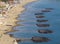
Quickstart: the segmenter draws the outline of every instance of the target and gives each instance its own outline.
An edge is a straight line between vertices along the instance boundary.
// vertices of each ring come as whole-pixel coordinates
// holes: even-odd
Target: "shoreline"
[[[16,23],[20,21],[18,20],[17,19],[21,13],[25,10],[24,6],[27,4],[30,4],[28,3],[33,2],[37,0],[32,0],[28,1],[28,0],[27,1],[23,0],[22,3],[16,5],[16,7],[13,7],[13,8],[8,11],[10,12],[7,12],[7,13],[9,17],[10,18],[6,18],[4,21],[6,22],[6,25],[2,25],[0,28],[1,28],[0,35],[1,36],[0,40],[0,44],[14,44],[14,42],[13,41],[17,39],[9,36],[11,35],[9,35],[4,33],[11,32],[15,26],[20,25]],[[12,11],[13,11],[13,12],[12,13]],[[4,41],[4,42],[3,43],[3,41]],[[8,41],[8,42],[7,43],[7,41]]]

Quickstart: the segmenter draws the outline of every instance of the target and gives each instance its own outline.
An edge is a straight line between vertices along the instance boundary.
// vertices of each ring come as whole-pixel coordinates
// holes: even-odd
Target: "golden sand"
[[[8,36],[10,35],[4,34],[12,30],[12,26],[13,27],[17,25],[16,22],[19,20],[15,19],[19,16],[18,15],[22,13],[22,11],[26,10],[24,9],[26,8],[22,7],[28,3],[32,2],[33,1],[37,1],[35,0],[22,0],[20,4],[16,4],[16,7],[11,8],[7,13],[8,17],[2,20],[4,24],[2,25],[0,25],[0,44],[14,44],[14,42],[12,42],[16,39],[15,38]]]

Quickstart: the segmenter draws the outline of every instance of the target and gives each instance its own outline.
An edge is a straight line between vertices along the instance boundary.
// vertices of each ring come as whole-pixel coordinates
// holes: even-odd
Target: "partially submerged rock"
[[[47,22],[49,20],[37,20],[37,22]]]
[[[17,37],[16,41],[19,42],[22,40],[18,38]]]
[[[44,18],[45,16],[38,15],[38,16],[35,17],[37,18]]]
[[[48,33],[52,33],[52,31],[50,30],[45,29],[47,30],[38,30],[39,33],[48,34]]]
[[[35,24],[39,27],[49,27],[51,25],[47,24]]]
[[[44,8],[48,10],[53,10],[53,8]]]
[[[35,13],[35,15],[43,15],[45,13]]]
[[[51,40],[46,37],[32,37],[32,41],[35,42],[49,42],[47,41]]]
[[[51,10],[46,9],[44,10],[40,10],[43,12],[51,12]]]

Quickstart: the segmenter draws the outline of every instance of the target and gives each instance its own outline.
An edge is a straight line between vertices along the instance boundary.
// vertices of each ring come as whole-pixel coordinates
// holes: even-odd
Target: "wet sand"
[[[11,29],[18,24],[15,23],[19,21],[15,18],[18,18],[18,15],[22,13],[22,11],[26,10],[24,9],[26,8],[22,7],[28,3],[35,1],[37,0],[22,0],[20,4],[16,4],[16,7],[11,8],[7,13],[8,17],[3,19],[3,23],[4,21],[3,25],[0,25],[0,44],[14,44],[14,42],[12,42],[16,39],[12,37],[11,38],[8,34],[4,34],[13,30]]]

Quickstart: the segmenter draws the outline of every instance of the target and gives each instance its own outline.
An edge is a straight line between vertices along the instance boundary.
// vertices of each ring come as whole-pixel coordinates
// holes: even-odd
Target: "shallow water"
[[[14,37],[19,38],[29,38],[30,39],[35,36],[44,37],[50,38],[52,40],[48,42],[44,42],[40,43],[40,42],[37,43],[30,40],[28,41],[29,40],[19,42],[19,44],[60,44],[60,0],[39,0],[39,1],[31,3],[25,6],[26,10],[22,13],[18,19],[19,20],[23,20],[20,22],[18,22],[18,24],[22,24],[22,26],[17,26],[13,29],[18,30],[20,31],[16,32],[9,33],[14,35]],[[45,18],[36,18],[36,17],[35,13],[42,12],[40,11],[45,9],[46,8],[52,8],[54,9],[50,11],[52,12],[44,12],[44,14]],[[53,31],[53,33],[49,34],[44,34],[38,33],[38,29],[48,29]],[[39,27],[35,25],[37,24],[50,24],[50,26],[48,27]],[[41,20],[44,19],[48,20],[48,22],[41,22],[41,23],[36,21],[37,19]]]

